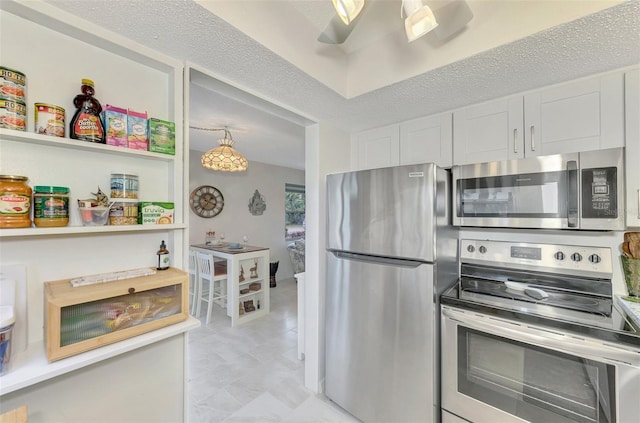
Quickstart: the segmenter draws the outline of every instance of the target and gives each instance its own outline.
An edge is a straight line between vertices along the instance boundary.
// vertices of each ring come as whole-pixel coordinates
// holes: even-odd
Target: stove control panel
[[[506,241],[474,240],[462,239],[460,249],[462,262],[481,264],[505,268],[513,268],[557,272],[568,274],[584,275],[610,278],[613,273],[611,248],[605,247],[600,247],[552,244],[523,243]]]

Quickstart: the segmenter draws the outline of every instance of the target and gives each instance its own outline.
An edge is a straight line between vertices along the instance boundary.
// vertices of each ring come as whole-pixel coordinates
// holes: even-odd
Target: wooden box
[[[45,340],[48,361],[53,361],[61,359],[186,320],[189,314],[188,274],[176,268],[170,268],[151,275],[76,287],[72,287],[69,279],[45,283],[44,291],[45,309]]]

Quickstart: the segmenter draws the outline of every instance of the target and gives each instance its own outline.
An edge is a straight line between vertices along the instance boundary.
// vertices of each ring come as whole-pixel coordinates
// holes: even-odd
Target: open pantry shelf
[[[144,409],[148,420],[157,421],[182,415],[186,397],[186,332],[199,326],[199,321],[193,318],[50,363],[46,357],[43,332],[43,288],[45,281],[65,279],[72,275],[87,275],[155,265],[157,247],[163,240],[171,253],[171,267],[183,268],[188,235],[184,199],[187,186],[188,165],[183,137],[184,63],[69,14],[47,1],[2,0],[0,4],[2,65],[26,75],[26,132],[0,128],[0,165],[3,174],[26,176],[28,186],[59,186],[69,188],[69,227],[0,228],[3,263],[17,263],[28,269],[24,281],[25,299],[17,305],[25,317],[15,323],[14,334],[20,329],[21,349],[13,353],[9,372],[0,379],[2,402],[27,402],[42,421],[58,421],[71,411],[85,421],[95,413],[94,390],[76,382],[89,376],[107,374],[115,380],[130,380],[146,395],[134,399],[124,394],[109,402],[109,410],[115,416],[129,416],[133,406]],[[175,123],[175,155],[152,152],[70,139],[39,134],[35,130],[34,103],[47,103],[64,109],[66,129],[76,109],[73,101],[84,78],[95,81],[96,97],[103,106],[110,105],[146,113],[150,117]],[[99,190],[109,197],[111,173],[134,173],[139,179],[139,202],[174,202],[173,225],[82,226],[76,200],[92,198]],[[162,370],[148,379],[140,363],[150,362],[146,355],[172,358],[163,360]],[[54,380],[57,388],[38,397],[39,383]],[[44,41],[53,48],[40,48],[37,54],[29,54]],[[165,392],[176,401],[163,401]],[[159,383],[167,389],[154,389]]]
[[[126,232],[161,231],[180,229],[186,228],[186,224],[167,224],[165,225],[116,225],[94,226],[76,226],[58,227],[6,229],[0,229],[0,238],[41,236],[64,235],[75,235],[89,234]]]
[[[82,150],[93,151],[106,154],[129,156],[135,156],[166,161],[172,161],[176,159],[174,155],[165,154],[114,146],[103,144],[51,136],[2,128],[0,128],[0,139],[34,144],[39,145],[49,146],[72,149],[73,150]]]

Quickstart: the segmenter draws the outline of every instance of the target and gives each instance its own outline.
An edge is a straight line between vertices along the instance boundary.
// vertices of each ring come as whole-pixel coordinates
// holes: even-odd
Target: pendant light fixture
[[[192,129],[211,131],[224,131],[224,137],[217,140],[220,145],[202,154],[201,159],[201,163],[203,167],[214,171],[233,172],[237,172],[246,171],[248,166],[248,162],[244,155],[243,155],[232,147],[234,143],[230,131],[226,128],[212,128],[190,127]]]
[[[432,11],[428,6],[424,5],[422,0],[403,0],[402,3],[401,18],[403,9],[405,16],[406,14],[405,25],[406,33],[409,43],[426,34],[438,26],[438,24]]]
[[[364,0],[332,0],[333,5],[338,15],[344,23],[345,25],[349,25],[358,15],[362,11],[364,4]]]

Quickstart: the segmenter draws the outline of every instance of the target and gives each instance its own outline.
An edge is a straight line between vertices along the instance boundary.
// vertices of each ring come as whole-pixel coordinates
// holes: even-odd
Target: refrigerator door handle
[[[395,258],[374,256],[341,251],[329,250],[335,257],[343,259],[378,264],[411,268],[415,268],[426,263],[418,260]]]

